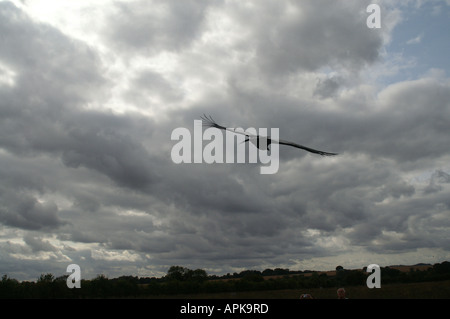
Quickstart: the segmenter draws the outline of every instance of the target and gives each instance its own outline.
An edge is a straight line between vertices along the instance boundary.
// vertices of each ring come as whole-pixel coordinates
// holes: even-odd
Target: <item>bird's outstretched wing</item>
[[[301,145],[289,141],[281,140],[278,141],[272,140],[272,144],[273,143],[279,142],[277,143],[281,145],[286,145],[302,149],[312,153],[318,154],[324,156],[333,156],[338,155],[338,153],[334,153],[326,152],[314,149]]]
[[[244,135],[250,138],[253,137],[257,137],[256,135],[248,133],[248,132],[241,131],[234,129],[225,127],[216,123],[214,119],[210,116],[206,116],[205,113],[202,117],[201,115],[202,123],[202,125],[205,127],[212,127],[217,128],[223,130],[229,131],[234,133]]]

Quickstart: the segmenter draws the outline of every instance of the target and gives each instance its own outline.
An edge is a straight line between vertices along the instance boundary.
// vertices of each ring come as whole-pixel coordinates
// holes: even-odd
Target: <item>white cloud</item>
[[[5,85],[10,87],[15,85],[16,79],[16,72],[7,66],[2,64],[0,60],[0,86],[1,86]]]
[[[93,250],[91,251],[91,255],[94,260],[111,261],[117,261],[136,262],[141,260],[141,256],[138,254],[133,254],[126,250],[118,252],[111,251],[107,251],[103,249],[99,249],[97,250]]]
[[[421,43],[421,42],[423,38],[423,33],[420,34],[414,38],[410,39],[405,43],[409,45],[413,44],[417,44]]]

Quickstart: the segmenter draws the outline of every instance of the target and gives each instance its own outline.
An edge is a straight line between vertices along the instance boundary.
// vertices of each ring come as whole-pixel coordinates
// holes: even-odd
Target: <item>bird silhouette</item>
[[[216,123],[214,119],[210,116],[203,115],[201,117],[203,126],[207,127],[211,127],[226,131],[229,131],[237,134],[241,134],[246,136],[245,142],[251,142],[256,145],[257,148],[263,150],[270,150],[270,145],[277,143],[277,144],[290,146],[323,156],[334,156],[339,154],[337,153],[325,152],[305,146],[292,142],[284,140],[275,140],[270,137],[263,136],[250,134],[251,133],[240,131],[236,131],[235,129],[227,128],[223,126]]]

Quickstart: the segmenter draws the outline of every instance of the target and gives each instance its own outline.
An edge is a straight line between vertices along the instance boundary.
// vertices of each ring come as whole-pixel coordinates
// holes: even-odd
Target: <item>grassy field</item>
[[[347,294],[347,298],[352,299],[450,299],[450,281],[440,281],[436,282],[430,282],[403,284],[385,284],[381,283],[381,288],[377,289],[371,289],[362,286],[354,287],[345,287]],[[305,290],[281,290],[244,292],[228,293],[202,294],[171,295],[169,296],[156,296],[151,298],[186,299],[298,299],[301,294],[305,293],[309,293],[316,299],[337,299],[336,288],[316,288]]]

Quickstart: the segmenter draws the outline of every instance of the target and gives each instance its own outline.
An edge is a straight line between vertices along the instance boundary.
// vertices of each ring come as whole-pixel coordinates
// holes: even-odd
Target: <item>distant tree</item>
[[[433,266],[433,269],[436,273],[441,274],[450,273],[450,262],[446,261],[443,262],[439,264],[440,263],[438,263]]]
[[[168,271],[166,277],[167,279],[172,280],[181,281],[186,279],[186,276],[189,270],[190,269],[180,266],[171,266]]]
[[[262,273],[263,276],[270,276],[274,275],[274,270],[272,269],[265,269]]]
[[[277,275],[285,275],[289,274],[290,270],[289,272],[289,269],[277,268],[274,269],[274,274]]]
[[[202,282],[206,280],[208,276],[206,271],[201,269],[195,269],[197,270],[193,270],[189,271],[190,279],[193,279],[191,280]]]
[[[243,275],[242,280],[253,282],[261,282],[265,280],[260,272],[246,272],[244,276]]]
[[[64,283],[66,282],[68,277],[70,276],[68,275],[64,275],[57,277],[53,280],[56,282],[64,282]]]
[[[348,271],[345,278],[346,284],[347,285],[360,285],[365,284],[366,280],[366,274],[360,271],[356,270]]]
[[[192,270],[185,267],[179,266],[171,266],[168,271],[166,277],[166,279],[176,281],[195,281],[200,282],[206,280],[208,276],[205,270],[200,269]]]
[[[51,273],[46,273],[48,274],[41,274],[39,278],[38,277],[38,282],[44,282],[48,283],[53,282],[55,278]]]
[[[111,283],[105,275],[101,274],[91,280],[91,285],[90,285],[92,290],[91,293],[92,293],[94,297],[99,297],[103,298],[108,296],[109,294],[113,293],[110,288],[111,288]]]
[[[6,274],[4,275],[3,275],[1,280],[0,283],[0,298],[14,298],[19,296],[15,295],[18,293],[18,287],[20,286],[19,282],[15,279],[13,279],[9,278]]]
[[[340,271],[344,270],[343,266],[340,266],[340,265],[336,267],[336,271]]]
[[[17,283],[19,282],[15,279],[13,279],[9,278],[5,273],[2,277],[1,281],[0,282],[0,283],[4,284],[5,283],[9,283],[14,282],[12,283]]]

